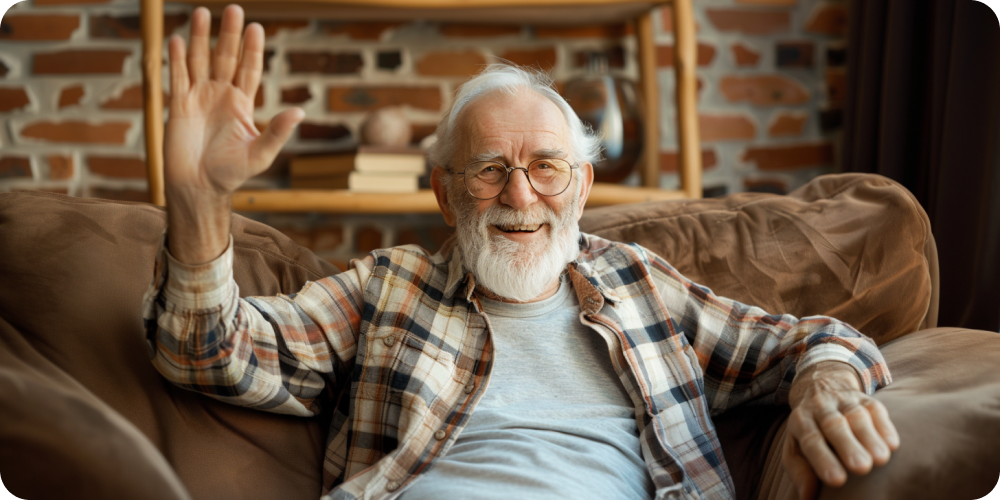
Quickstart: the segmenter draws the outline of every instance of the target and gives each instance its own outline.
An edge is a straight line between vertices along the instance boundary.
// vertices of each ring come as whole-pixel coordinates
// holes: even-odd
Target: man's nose
[[[525,208],[538,200],[538,194],[531,186],[525,169],[518,168],[510,171],[508,182],[500,196],[501,202],[516,209]]]

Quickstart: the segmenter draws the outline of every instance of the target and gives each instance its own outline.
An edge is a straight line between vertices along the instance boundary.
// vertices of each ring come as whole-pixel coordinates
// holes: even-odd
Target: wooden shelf
[[[276,189],[272,190],[241,190],[234,194],[233,201],[233,210],[248,212],[280,212],[291,213],[316,212],[342,214],[358,213],[375,214],[424,213],[439,213],[439,207],[431,190],[424,190],[414,193],[372,194],[335,190]],[[649,201],[687,199],[686,192],[678,190],[664,190],[653,188],[640,188],[611,184],[594,183],[586,207],[593,207]]]
[[[217,13],[232,1],[239,1],[250,18],[327,18],[346,21],[377,21],[422,20],[549,25],[569,25],[634,23],[637,41],[640,91],[643,98],[644,138],[642,161],[637,168],[646,190],[615,194],[622,186],[593,189],[588,206],[622,203],[655,199],[700,198],[702,169],[697,112],[697,47],[694,31],[695,21],[690,0],[291,0],[181,0],[181,4],[206,6]],[[154,204],[165,206],[163,164],[163,0],[142,0],[144,130],[150,198]],[[675,94],[679,174],[683,191],[658,191],[661,170],[659,164],[660,125],[658,72],[652,10],[668,4],[673,11]],[[257,192],[236,194],[237,209],[283,211],[321,210],[342,213],[353,211],[388,213],[381,207],[390,202],[384,198],[369,199],[355,194],[331,195],[286,191],[273,193]],[[398,197],[401,201],[393,207],[412,202],[412,210],[434,212],[438,208],[429,204],[427,194],[414,198]]]
[[[238,2],[250,17],[285,18],[301,17],[304,13],[313,18],[324,18],[348,21],[400,21],[417,20],[477,22],[490,24],[501,23],[567,25],[590,23],[605,24],[631,21],[656,7],[670,4],[669,0],[638,1],[634,0],[296,0],[288,1],[262,0],[242,0]],[[215,15],[234,0],[181,0],[173,2],[208,7]]]

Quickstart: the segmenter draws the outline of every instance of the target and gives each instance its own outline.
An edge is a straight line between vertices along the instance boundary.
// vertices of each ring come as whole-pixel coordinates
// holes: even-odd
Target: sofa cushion
[[[970,500],[981,498],[996,487],[1000,478],[1000,377],[996,376],[1000,350],[1000,333],[952,328],[940,328],[916,332],[881,346],[894,378],[893,384],[874,395],[885,405],[900,435],[900,446],[887,464],[864,476],[851,476],[842,488],[822,488],[819,500],[851,500],[865,498],[888,500],[941,499]],[[785,438],[784,425],[774,441],[767,459],[759,497],[763,500],[796,500],[793,485],[780,466],[780,451]]]
[[[0,294],[0,315],[43,360],[124,417],[166,458],[193,498],[298,498],[315,500],[320,494],[322,457],[327,427],[321,418],[303,419],[238,408],[178,388],[164,381],[148,362],[140,309],[142,297],[151,280],[155,255],[166,224],[163,210],[149,205],[76,198],[44,193],[0,193]],[[233,223],[236,280],[244,296],[296,292],[306,281],[334,273],[336,269],[269,227],[237,216]],[[43,484],[52,473],[50,468],[24,470],[25,480]],[[29,365],[10,370],[11,375],[33,376]],[[91,464],[78,461],[79,470],[86,471]],[[83,453],[69,453],[67,457],[83,458]],[[23,407],[31,408],[30,399],[24,399]]]
[[[788,313],[796,316],[827,315],[844,320],[880,344],[919,329],[936,326],[929,315],[934,287],[928,255],[933,249],[928,218],[913,196],[898,183],[874,174],[840,174],[819,177],[786,196],[756,193],[740,193],[724,197],[676,203],[662,202],[608,207],[587,211],[581,220],[581,230],[613,240],[639,243],[661,256],[688,278],[713,290],[716,294],[761,307],[772,313]]]

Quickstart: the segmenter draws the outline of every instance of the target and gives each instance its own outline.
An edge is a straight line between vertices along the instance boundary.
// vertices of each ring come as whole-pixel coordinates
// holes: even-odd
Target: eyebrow
[[[566,151],[559,148],[553,149],[542,149],[536,150],[532,153],[532,157],[537,158],[564,158],[566,155]],[[503,153],[496,151],[487,151],[482,153],[477,154],[472,157],[473,162],[505,160]]]

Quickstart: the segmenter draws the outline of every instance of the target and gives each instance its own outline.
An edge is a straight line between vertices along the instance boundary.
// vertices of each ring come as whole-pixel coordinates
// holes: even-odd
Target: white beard
[[[579,192],[560,216],[548,205],[538,204],[534,210],[520,211],[501,205],[492,205],[484,211],[481,217],[477,217],[474,206],[460,202],[453,205],[457,216],[456,232],[458,245],[466,269],[474,274],[476,283],[498,296],[520,302],[528,302],[544,293],[566,268],[568,264],[578,257],[580,235],[577,220]],[[544,241],[525,244],[513,241],[499,234],[491,235],[488,230],[491,225],[504,224],[544,224],[549,226],[548,236]]]

